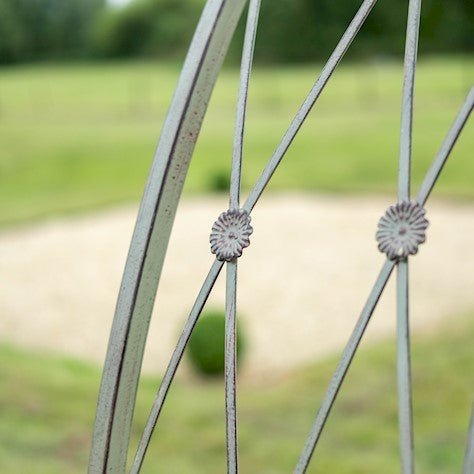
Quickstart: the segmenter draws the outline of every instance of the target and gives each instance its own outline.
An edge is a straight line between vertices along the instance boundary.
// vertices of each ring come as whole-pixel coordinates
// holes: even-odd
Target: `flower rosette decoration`
[[[426,236],[425,232],[430,222],[425,217],[425,209],[417,203],[412,201],[404,201],[391,206],[387,210],[378,223],[378,229],[376,235],[379,250],[387,255],[390,260],[406,259],[410,255],[416,254],[418,250],[418,246],[426,240]]]
[[[251,218],[247,211],[240,209],[229,209],[220,215],[213,225],[210,237],[211,251],[219,261],[230,261],[241,256],[244,248],[248,247],[250,243],[249,238],[253,231],[253,229],[250,224]]]

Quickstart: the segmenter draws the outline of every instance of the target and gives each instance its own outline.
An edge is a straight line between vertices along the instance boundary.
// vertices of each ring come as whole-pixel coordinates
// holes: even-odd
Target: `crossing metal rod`
[[[243,208],[249,212],[253,209],[294,139],[311,110],[318,99],[339,63],[347,51],[349,47],[377,1],[378,0],[365,0],[355,15],[324,67],[322,71],[284,135],[245,202]]]
[[[331,381],[301,455],[294,472],[298,474],[305,472],[308,466],[333,404],[368,323],[390,274],[395,266],[395,262],[387,260],[372,290],[368,300],[355,327]],[[417,198],[419,204],[424,205],[439,175],[474,107],[474,86],[469,93],[444,141],[439,152],[435,158],[425,177]]]
[[[141,438],[130,473],[137,474],[140,470],[155,427],[175,375],[193,330],[219,275],[224,263],[220,261],[215,260],[206,278],[190,313],[174,351],[164,376],[162,380]]]
[[[339,363],[330,383],[308,437],[294,472],[296,474],[300,474],[306,472],[319,439],[338,393],[342,385],[348,370],[372,315],[395,266],[395,262],[387,259],[383,265],[374,285],[346,346],[344,350]]]
[[[467,122],[474,107],[474,87],[472,87],[469,92],[453,123],[446,136],[433,162],[425,176],[417,196],[416,201],[422,206],[425,204],[447,160],[463,129]]]

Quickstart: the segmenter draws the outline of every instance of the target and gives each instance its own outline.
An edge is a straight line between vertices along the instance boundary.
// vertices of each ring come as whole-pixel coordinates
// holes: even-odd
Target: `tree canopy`
[[[108,8],[104,0],[0,0],[0,63],[41,59],[74,58],[87,56],[104,57],[156,57],[171,58],[184,54],[191,38],[205,0],[135,0],[122,9]],[[300,62],[323,59],[331,51],[360,4],[362,0],[263,0],[255,58],[264,62]],[[470,0],[423,0],[420,48],[421,53],[446,52],[465,52],[474,50],[474,3]],[[380,0],[367,20],[349,54],[358,57],[399,54],[403,52],[408,0]],[[240,46],[245,22],[241,20],[236,37],[229,55],[236,61],[240,54]]]

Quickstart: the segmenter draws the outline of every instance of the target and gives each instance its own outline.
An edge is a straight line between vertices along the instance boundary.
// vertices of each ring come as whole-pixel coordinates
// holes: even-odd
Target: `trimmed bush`
[[[208,187],[210,191],[217,193],[228,192],[230,185],[230,172],[222,170],[216,170],[210,175]]]
[[[197,324],[190,339],[188,349],[189,358],[193,367],[200,373],[209,376],[214,376],[224,373],[225,335],[225,314],[220,311],[210,311],[203,314]],[[244,345],[241,324],[238,322],[237,341],[237,362],[241,359]]]

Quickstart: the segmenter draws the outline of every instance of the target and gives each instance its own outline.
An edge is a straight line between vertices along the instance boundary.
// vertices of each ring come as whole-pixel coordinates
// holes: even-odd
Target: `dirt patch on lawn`
[[[254,228],[251,245],[239,261],[238,310],[249,339],[247,356],[243,368],[245,374],[269,374],[288,370],[341,348],[347,339],[384,260],[377,250],[374,235],[378,219],[391,202],[385,197],[328,197],[284,194],[265,197],[253,213],[252,224]],[[56,220],[0,234],[0,339],[29,347],[42,348],[103,362],[117,294],[136,215],[136,209],[129,207],[87,216]],[[410,262],[411,288],[411,319],[414,330],[431,327],[446,317],[456,317],[474,306],[474,205],[433,202],[427,206],[427,216],[430,221],[427,242]],[[209,250],[208,237],[213,221],[226,206],[226,197],[184,198],[179,209],[159,290],[144,363],[147,372],[163,372],[184,321],[213,259]],[[368,340],[395,333],[394,285],[391,281],[375,313],[367,335]],[[222,273],[209,301],[209,307],[224,307],[224,278]]]

